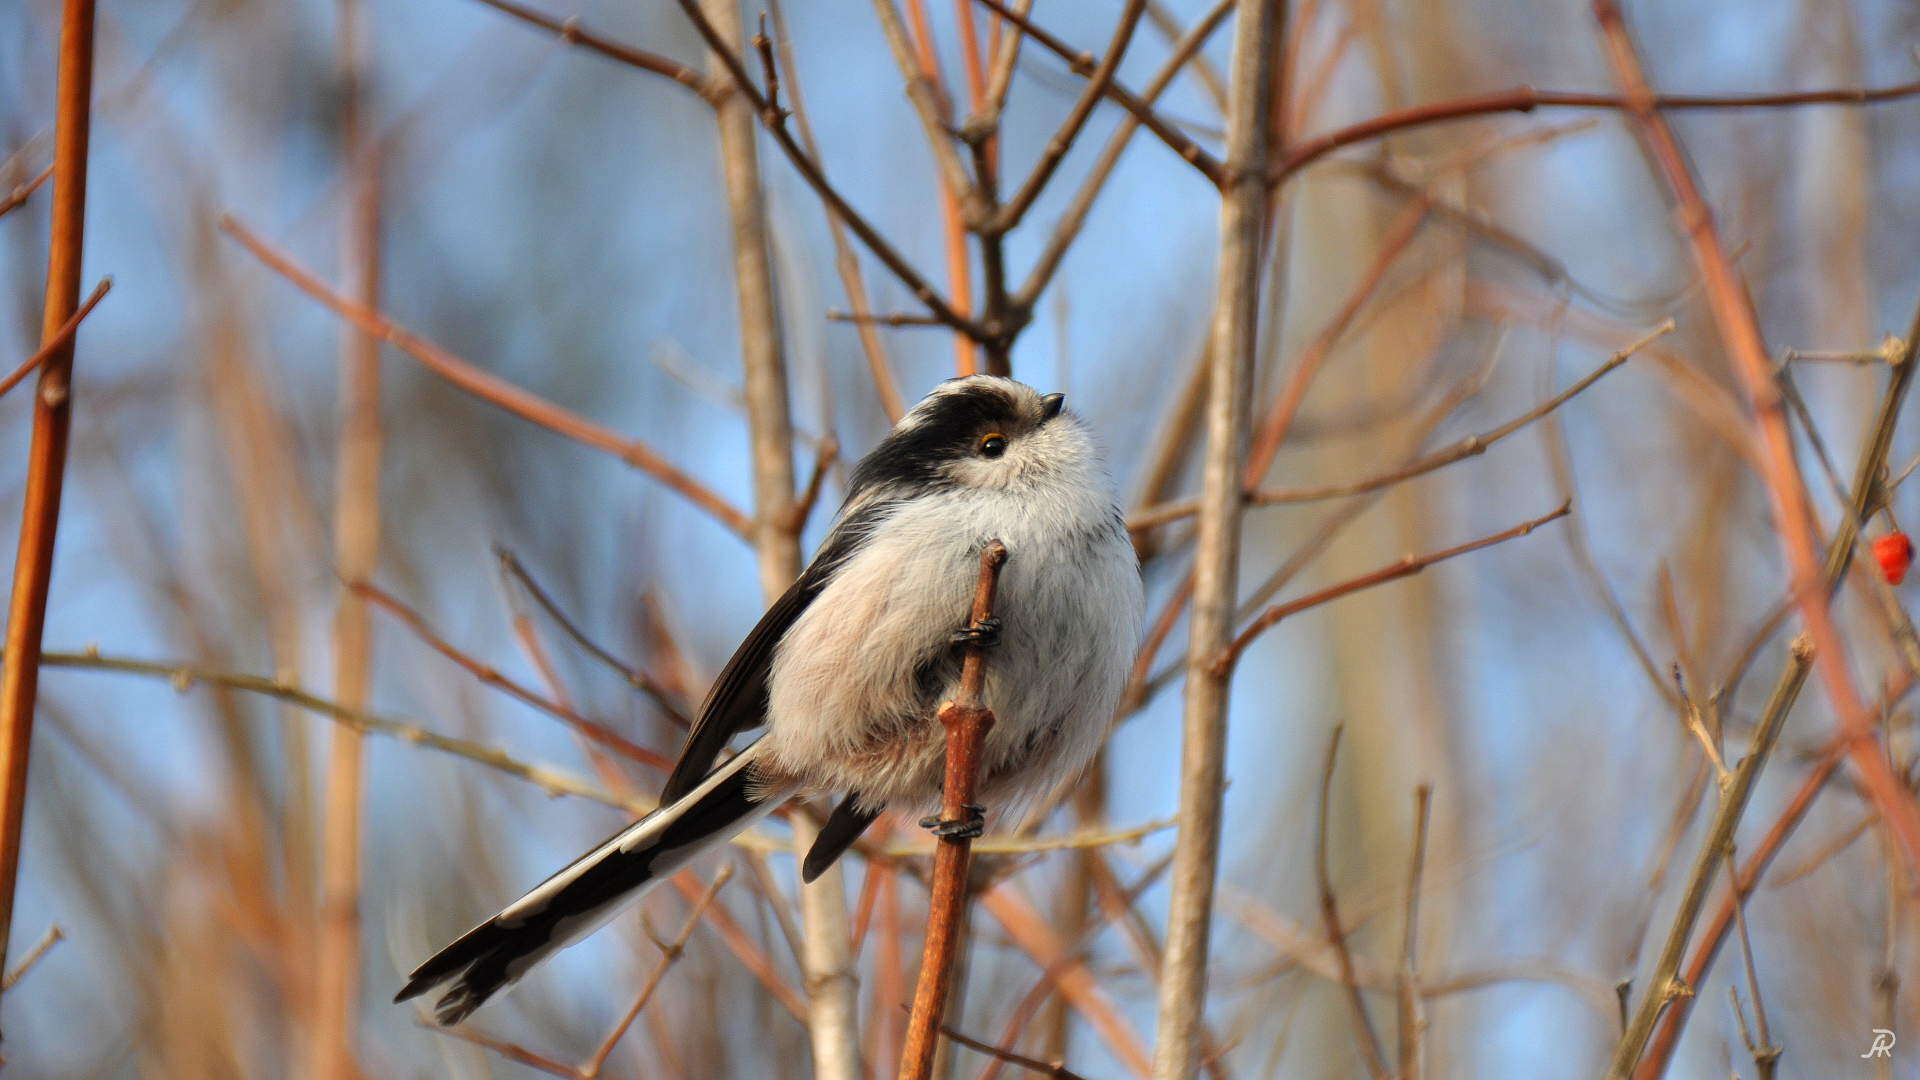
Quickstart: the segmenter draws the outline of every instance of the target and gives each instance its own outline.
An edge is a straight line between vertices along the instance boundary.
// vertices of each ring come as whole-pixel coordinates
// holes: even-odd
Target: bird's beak
[[[1042,407],[1042,416],[1043,422],[1053,419],[1061,412],[1064,404],[1064,395],[1060,393],[1054,393],[1043,396],[1040,400]]]

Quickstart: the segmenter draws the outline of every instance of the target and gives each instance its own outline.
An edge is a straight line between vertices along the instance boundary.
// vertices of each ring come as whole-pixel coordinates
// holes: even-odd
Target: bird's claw
[[[989,648],[999,645],[1001,641],[1002,620],[997,617],[989,617],[952,632],[949,639],[952,644]]]
[[[985,819],[985,807],[977,804],[964,804],[965,816],[958,819],[943,819],[937,814],[925,816],[918,824],[940,838],[965,839],[977,838],[984,833]]]

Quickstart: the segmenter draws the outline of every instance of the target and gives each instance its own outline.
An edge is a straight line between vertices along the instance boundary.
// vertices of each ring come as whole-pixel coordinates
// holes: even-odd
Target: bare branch
[[[614,456],[654,477],[743,537],[751,534],[752,521],[711,489],[667,461],[644,442],[628,438],[474,366],[331,289],[230,216],[222,216],[220,227],[263,263],[317,301],[370,335],[394,345],[458,388],[540,426]]]

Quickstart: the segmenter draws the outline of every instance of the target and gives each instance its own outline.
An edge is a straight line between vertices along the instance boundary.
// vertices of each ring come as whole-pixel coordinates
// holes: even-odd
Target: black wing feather
[[[837,807],[817,835],[803,862],[802,879],[804,883],[811,883],[843,854],[879,815],[881,810],[863,808],[860,796],[857,792],[848,795]]]

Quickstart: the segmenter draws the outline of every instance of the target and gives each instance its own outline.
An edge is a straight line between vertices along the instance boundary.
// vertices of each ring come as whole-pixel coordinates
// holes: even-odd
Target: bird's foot
[[[952,631],[949,639],[952,644],[989,648],[999,645],[1001,641],[1002,620],[991,616],[966,627]]]
[[[951,820],[940,818],[938,814],[925,816],[918,824],[938,837],[960,839],[975,839],[983,834],[985,823],[985,807],[977,804],[964,804],[965,817]]]

